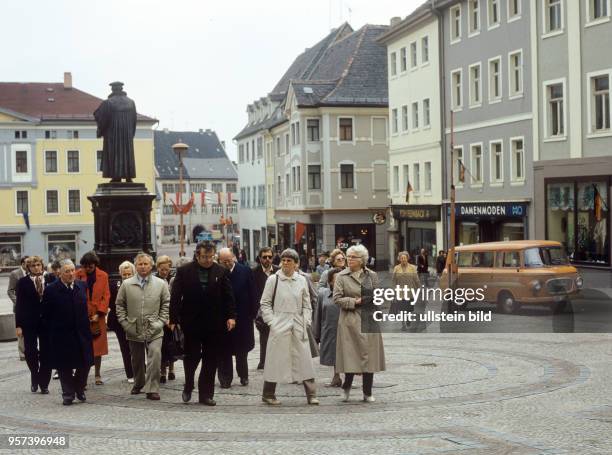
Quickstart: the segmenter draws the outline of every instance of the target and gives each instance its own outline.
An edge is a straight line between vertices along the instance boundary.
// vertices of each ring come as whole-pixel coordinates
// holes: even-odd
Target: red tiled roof
[[[75,88],[65,89],[63,83],[22,83],[0,82],[0,109],[4,109],[42,120],[94,120],[93,113],[103,100]],[[138,119],[144,121],[154,121],[156,120],[138,113]]]

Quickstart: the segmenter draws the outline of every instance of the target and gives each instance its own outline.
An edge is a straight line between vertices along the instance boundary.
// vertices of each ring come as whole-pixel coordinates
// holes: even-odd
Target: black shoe
[[[225,382],[220,382],[220,387],[223,389],[227,389],[231,388],[231,382],[227,382],[223,381]]]
[[[163,384],[166,383],[166,377],[167,376],[164,375],[160,376],[160,380],[159,382]]]
[[[183,390],[182,395],[182,399],[184,403],[188,403],[191,399],[192,393],[192,391]]]
[[[31,391],[32,393],[36,393],[38,389],[38,385],[36,384],[32,384],[31,387]]]
[[[206,398],[204,399],[199,401],[200,404],[203,404],[207,406],[216,406],[216,403],[214,399],[210,398]]]
[[[168,376],[168,380],[175,380],[176,378],[175,374],[173,373],[175,372],[169,372]]]
[[[84,392],[76,392],[76,396],[79,401],[84,402],[86,401],[86,397]]]
[[[264,368],[264,363],[262,363],[260,362],[257,367],[257,370],[263,370]]]
[[[242,386],[248,386],[249,382],[248,378],[240,378],[240,382]]]
[[[63,399],[63,404],[64,406],[68,406],[73,404],[73,399]]]
[[[49,394],[49,391],[47,387],[42,387],[41,385],[40,389],[40,393],[43,394]]]
[[[134,386],[131,391],[130,393],[133,395],[136,395],[141,393],[141,388]]]

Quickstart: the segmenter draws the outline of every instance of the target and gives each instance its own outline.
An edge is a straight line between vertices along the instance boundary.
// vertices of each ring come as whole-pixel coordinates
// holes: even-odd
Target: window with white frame
[[[499,0],[488,0],[488,27],[491,28],[498,26],[500,23],[500,13]]]
[[[454,162],[453,167],[454,165],[454,181],[457,186],[461,186],[463,183],[462,179],[463,177],[463,170],[464,166],[463,159],[463,147],[459,146],[454,148],[453,158]]]
[[[285,195],[288,197],[290,193],[290,175],[291,174],[287,173],[285,175]]]
[[[26,144],[12,143],[11,147],[12,167],[11,165],[12,177],[12,182],[28,182],[32,180],[31,144]]]
[[[290,127],[291,133],[291,143],[292,145],[296,145],[296,140],[295,127],[295,123],[291,123]]]
[[[249,144],[248,140],[245,144],[246,148],[246,162],[248,163],[250,161],[249,156],[250,158],[249,148]]]
[[[392,132],[393,134],[397,134],[398,132],[398,110],[399,109],[396,108],[392,109]]]
[[[73,233],[56,233],[54,234],[47,234],[47,246],[49,262],[65,259],[71,259],[73,262],[76,261],[77,243],[77,234]]]
[[[410,181],[409,168],[411,167],[407,164],[403,165],[403,189],[402,193],[405,195],[408,185]]]
[[[413,102],[412,105],[412,129],[418,129],[419,127],[419,115],[418,102]]]
[[[421,61],[423,65],[429,61],[429,41],[428,36],[426,36],[421,39]]]
[[[76,189],[69,189],[68,192],[68,213],[81,213],[81,205],[80,190]]]
[[[405,72],[407,69],[407,48],[403,46],[400,50],[400,68],[401,72]]]
[[[242,209],[246,207],[246,190],[245,188],[241,188],[240,191],[240,208],[242,208]]]
[[[278,175],[277,178],[277,196],[280,197],[282,196],[282,180],[280,175]],[[242,192],[242,189],[241,190]]]
[[[589,22],[597,21],[609,17],[610,13],[610,0],[586,0],[587,7],[588,13],[587,17]]]
[[[22,190],[18,190],[20,191],[16,191],[16,213],[18,214],[29,213],[29,195],[28,191]]]
[[[512,20],[517,18],[520,17],[521,13],[521,2],[524,0],[508,0],[508,20]]]
[[[295,129],[296,139],[296,143],[298,146],[301,142],[300,122],[298,121],[294,124],[296,125]],[[258,152],[258,156],[259,158],[259,154]]]
[[[493,59],[489,60],[489,82],[488,86],[489,92],[489,102],[495,102],[501,100],[502,95],[501,66],[501,58],[498,57]]]
[[[308,165],[308,190],[321,190],[321,165]]]
[[[45,130],[45,139],[57,139],[57,130]]]
[[[461,40],[462,31],[461,26],[461,4],[458,4],[450,8],[450,37],[451,43],[456,42]]]
[[[223,183],[212,183],[211,186],[211,191],[214,193],[219,193],[223,192]]]
[[[16,150],[15,155],[15,174],[27,174],[29,166],[28,165],[28,152],[24,150]]]
[[[452,102],[451,104],[453,109],[462,109],[462,71],[463,70],[459,69],[451,72],[451,82],[452,86],[451,88],[452,98]]]
[[[396,76],[397,74],[397,56],[396,52],[392,52],[390,55],[390,64],[389,62],[391,76]]]
[[[560,137],[565,136],[564,101],[564,87],[563,83],[555,83],[549,85],[546,87],[547,105],[547,115],[548,119],[547,124],[547,137]]]
[[[470,152],[472,161],[471,164],[471,177],[472,175],[471,184],[482,184],[483,178],[483,167],[482,146],[478,144],[479,145],[472,145]]]
[[[307,119],[307,133],[309,142],[318,142],[320,139],[320,124],[319,119]]]
[[[509,97],[517,97],[522,95],[523,91],[523,59],[522,50],[520,50],[509,54]]]
[[[46,190],[46,214],[55,214],[59,213],[59,195],[57,190]]]
[[[403,104],[402,109],[402,131],[406,132],[409,128],[408,119],[408,106]]]
[[[545,32],[550,33],[562,30],[563,26],[563,0],[544,0],[545,8],[544,20],[545,22]]]
[[[285,154],[289,154],[290,152],[290,137],[289,133],[286,133],[285,136]]]
[[[482,104],[481,100],[482,96],[481,75],[481,64],[479,63],[474,65],[470,65],[469,69],[470,87],[470,107],[476,107]]]
[[[399,193],[399,166],[393,166],[393,191],[395,194]]]
[[[416,67],[418,63],[417,48],[417,43],[413,41],[410,45],[411,63],[411,68],[415,68]]]
[[[235,183],[226,183],[226,191],[229,193],[236,193],[237,189],[237,184]],[[202,184],[204,189],[206,188],[206,183]],[[204,190],[202,190],[198,191],[199,192]]]
[[[413,191],[416,193],[420,191],[420,163],[417,163],[413,164],[413,183],[412,181]]]
[[[480,0],[468,0],[468,14],[469,30],[469,34],[477,34],[480,30]]]
[[[339,141],[345,141],[349,142],[353,140],[353,118],[339,118]]]
[[[354,181],[353,164],[341,164],[340,167],[341,189],[354,189]]]
[[[57,151],[45,151],[45,173],[58,173]]]
[[[281,140],[280,136],[277,136],[276,139],[275,143],[276,145],[276,156],[279,157],[281,156]]]
[[[296,192],[297,188],[296,175],[296,167],[292,167],[292,191],[295,192]]]
[[[263,157],[263,141],[262,137],[258,137],[257,140],[257,158],[260,159]],[[297,122],[297,128],[296,126],[297,132],[297,142],[299,145],[299,122]]]
[[[430,125],[430,99],[424,99],[423,102],[423,126],[425,127],[429,127]]]
[[[78,173],[80,169],[79,156],[79,151],[75,150],[70,150],[68,151],[67,152],[67,172],[70,173]]]
[[[432,187],[432,175],[431,162],[425,162],[424,165],[424,191],[426,192],[430,192]]]
[[[301,191],[301,166],[296,166],[296,189],[297,191]],[[262,188],[265,190],[265,187]]]
[[[591,132],[599,133],[611,130],[610,129],[610,78],[609,74],[592,77],[590,78],[591,96]]]
[[[239,144],[239,163],[243,163],[244,161],[244,144]]]
[[[525,177],[524,142],[522,138],[511,139],[512,159],[512,181],[523,181]]]
[[[491,181],[492,183],[496,183],[503,182],[503,148],[502,141],[496,141],[490,143],[490,155],[491,171],[490,169]]]

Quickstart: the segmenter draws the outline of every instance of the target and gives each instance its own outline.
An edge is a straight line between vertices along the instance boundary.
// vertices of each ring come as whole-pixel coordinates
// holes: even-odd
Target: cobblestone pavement
[[[104,386],[94,386],[91,373],[86,403],[62,407],[58,381],[52,381],[49,395],[30,394],[28,366],[18,360],[15,342],[0,343],[0,436],[18,433],[53,433],[70,435],[70,448],[62,452],[80,454],[96,453],[267,454],[483,454],[612,454],[612,387],[609,379],[612,375],[612,334],[564,334],[560,333],[482,334],[432,333],[417,334],[397,332],[384,334],[388,370],[375,376],[375,403],[362,404],[359,379],[355,383],[350,403],[340,402],[339,389],[324,387],[331,375],[330,368],[318,366],[317,378],[320,407],[306,406],[302,386],[280,383],[278,391],[281,407],[268,407],[261,402],[262,372],[255,369],[258,357],[257,347],[249,356],[250,384],[244,388],[235,381],[231,389],[216,389],[216,408],[181,403],[183,368],[177,362],[177,379],[162,386],[160,402],[147,401],[143,395],[132,396],[123,372],[120,353],[114,334],[109,333],[110,354],[102,359]],[[33,451],[0,449],[0,453],[38,453]],[[5,287],[0,282],[0,292],[5,295]]]

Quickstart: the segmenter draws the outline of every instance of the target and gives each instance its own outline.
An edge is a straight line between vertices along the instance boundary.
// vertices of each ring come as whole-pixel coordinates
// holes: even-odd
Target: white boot
[[[372,396],[364,395],[363,397],[363,401],[368,403],[375,402],[375,398]]]

